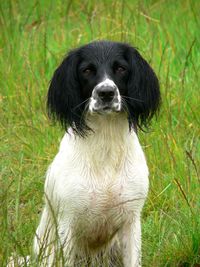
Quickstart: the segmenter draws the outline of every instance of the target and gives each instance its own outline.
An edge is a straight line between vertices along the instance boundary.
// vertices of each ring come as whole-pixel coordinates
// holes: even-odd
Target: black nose
[[[104,102],[110,102],[114,99],[116,91],[116,89],[110,86],[102,86],[98,88],[96,94],[97,92],[97,96]]]

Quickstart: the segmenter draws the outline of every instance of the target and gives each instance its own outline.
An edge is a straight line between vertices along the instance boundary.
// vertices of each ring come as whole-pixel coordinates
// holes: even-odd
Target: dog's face
[[[140,55],[137,50],[127,44],[114,42],[101,41],[99,42],[94,42],[74,50],[69,53],[55,72],[50,85],[48,95],[48,103],[49,114],[60,121],[66,129],[70,126],[74,129],[76,133],[83,135],[88,129],[85,119],[86,112],[92,113],[96,113],[101,115],[115,112],[126,112],[130,126],[146,126],[159,106],[160,96],[158,79],[152,69],[148,64]]]
[[[88,105],[88,109],[91,113],[95,112],[104,113],[114,112],[118,112],[122,110],[122,100],[121,96],[127,96],[127,86],[129,73],[130,69],[127,61],[124,56],[124,46],[116,43],[112,44],[107,42],[102,43],[93,43],[79,50],[81,59],[78,68],[78,76],[80,81],[81,87],[81,93],[84,100],[89,98]]]

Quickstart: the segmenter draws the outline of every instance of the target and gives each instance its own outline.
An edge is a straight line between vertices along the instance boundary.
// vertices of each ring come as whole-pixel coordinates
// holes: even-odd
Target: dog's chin
[[[116,104],[112,106],[108,105],[94,107],[90,107],[89,110],[90,113],[93,114],[109,115],[114,114],[121,112],[121,106],[120,104]]]

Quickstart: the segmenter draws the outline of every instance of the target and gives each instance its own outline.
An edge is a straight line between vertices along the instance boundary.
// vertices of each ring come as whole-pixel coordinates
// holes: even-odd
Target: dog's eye
[[[91,73],[91,69],[87,68],[83,70],[83,73],[86,74],[90,74]]]
[[[126,70],[126,68],[122,66],[117,66],[115,69],[115,73],[121,73],[121,74],[125,72]]]
[[[93,68],[88,67],[84,69],[83,70],[82,72],[84,73],[82,74],[89,75],[93,73],[95,73],[95,69]]]

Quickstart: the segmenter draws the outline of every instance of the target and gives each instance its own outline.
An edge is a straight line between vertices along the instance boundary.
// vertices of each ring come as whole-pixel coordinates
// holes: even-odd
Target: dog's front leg
[[[124,267],[141,267],[141,230],[140,219],[140,215],[139,215],[131,222],[129,222],[124,225],[122,230],[120,234],[120,238]]]

